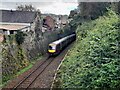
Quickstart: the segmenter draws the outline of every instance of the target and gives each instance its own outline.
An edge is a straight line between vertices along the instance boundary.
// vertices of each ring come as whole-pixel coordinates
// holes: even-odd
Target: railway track
[[[13,87],[13,90],[18,90],[16,89],[24,88],[26,90],[33,84],[31,83],[34,83],[36,79],[40,76],[40,73],[41,75],[43,71],[44,73],[44,71],[50,64],[53,60],[55,58],[51,57],[48,57],[47,59],[42,62],[39,66],[28,75],[23,79],[16,85]]]
[[[17,78],[13,80],[4,88],[2,90],[10,89],[11,90],[11,89],[14,90],[22,89],[26,90],[34,88],[40,89],[38,88],[50,88],[52,84],[54,77],[54,76],[59,65],[67,52],[72,45],[72,44],[70,45],[61,52],[58,56],[54,57],[50,57],[47,55],[41,60],[35,64],[33,68],[30,68],[32,69],[22,75],[18,76]]]

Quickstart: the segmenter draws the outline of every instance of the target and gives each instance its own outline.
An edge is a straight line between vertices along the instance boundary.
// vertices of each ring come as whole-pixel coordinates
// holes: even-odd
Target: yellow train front
[[[63,38],[53,42],[49,44],[48,49],[49,56],[50,55],[57,55],[67,46],[76,39],[76,34],[72,34],[72,35],[67,36]]]
[[[56,44],[53,43],[49,44],[48,54],[49,53],[51,55],[56,55],[60,53],[60,47],[59,49],[60,44]]]

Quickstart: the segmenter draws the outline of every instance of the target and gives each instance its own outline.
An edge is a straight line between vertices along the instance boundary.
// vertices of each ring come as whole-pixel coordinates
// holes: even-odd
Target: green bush
[[[109,11],[107,14],[100,18],[90,22],[84,24],[78,27],[77,32],[77,40],[73,48],[69,51],[67,56],[66,56],[64,61],[58,73],[59,73],[57,79],[58,80],[60,84],[59,87],[66,88],[92,88],[90,89],[97,88],[120,88],[120,45],[120,28],[119,26],[120,24],[118,20],[119,19],[117,15],[112,11]]]
[[[9,49],[5,48],[3,48],[1,54],[3,58],[2,65],[2,84],[6,84],[9,80],[16,76],[17,71],[18,72],[29,65],[30,64],[29,59],[28,61],[26,55],[24,51],[21,47],[18,47],[18,49],[16,53],[17,54],[13,56],[10,51]],[[1,87],[1,83],[0,85]]]
[[[18,31],[16,35],[15,34],[16,40],[16,41],[18,44],[19,45],[23,43],[25,39],[26,34],[21,31]]]

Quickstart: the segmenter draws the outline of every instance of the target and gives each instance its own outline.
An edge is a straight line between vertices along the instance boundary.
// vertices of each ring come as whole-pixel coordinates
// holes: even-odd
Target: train
[[[74,34],[76,33],[72,34],[60,39],[53,42],[48,45],[48,53],[50,56],[57,55],[66,47],[71,43],[76,40],[76,34]]]

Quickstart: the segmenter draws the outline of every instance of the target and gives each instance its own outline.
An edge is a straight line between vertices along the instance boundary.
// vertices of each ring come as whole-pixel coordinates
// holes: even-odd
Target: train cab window
[[[49,46],[50,51],[52,48],[52,46]]]
[[[51,50],[54,50],[55,48],[55,46],[49,46],[50,51]]]

